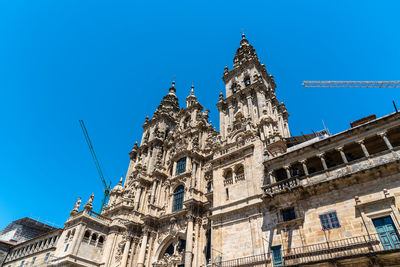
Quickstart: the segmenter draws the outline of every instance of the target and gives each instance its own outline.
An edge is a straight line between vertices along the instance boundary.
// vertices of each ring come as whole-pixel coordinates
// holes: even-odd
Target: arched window
[[[229,185],[227,184],[231,184],[233,183],[233,179],[232,170],[230,169],[226,169],[228,170],[225,170],[223,177],[224,175],[224,186]]]
[[[90,243],[92,245],[94,245],[95,244],[97,239],[97,235],[94,233],[92,236]]]
[[[235,179],[236,181],[240,181],[245,179],[244,172],[244,170],[243,165],[240,165],[236,168],[235,173]]]
[[[83,242],[89,243],[89,239],[91,234],[89,230],[87,230],[84,235]]]
[[[231,89],[232,93],[236,93],[238,87],[236,83],[233,83],[231,87]]]
[[[251,82],[250,77],[246,76],[244,80],[244,85],[247,86],[251,84]]]
[[[174,192],[173,205],[173,210],[172,208],[173,213],[175,211],[181,210],[183,206],[184,192],[184,187],[185,186],[181,185],[177,187]]]

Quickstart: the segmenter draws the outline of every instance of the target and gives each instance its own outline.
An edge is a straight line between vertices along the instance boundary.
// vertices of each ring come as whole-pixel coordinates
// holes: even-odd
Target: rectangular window
[[[320,215],[320,217],[322,228],[323,230],[327,230],[335,228],[339,228],[340,226],[337,216],[336,212],[332,212],[326,214]]]
[[[31,264],[32,265],[35,263],[36,257],[33,257]]]
[[[70,243],[66,244],[64,251],[65,252],[68,250],[69,244]]]
[[[177,161],[176,171],[176,175],[178,175],[185,172],[186,170],[186,157],[184,157]]]
[[[294,208],[289,208],[287,209],[281,210],[283,221],[290,221],[296,219],[296,216]]]
[[[47,261],[50,255],[50,253],[47,253],[45,256],[44,261]]]
[[[20,267],[23,267],[24,265],[24,261],[22,261],[20,265]]]

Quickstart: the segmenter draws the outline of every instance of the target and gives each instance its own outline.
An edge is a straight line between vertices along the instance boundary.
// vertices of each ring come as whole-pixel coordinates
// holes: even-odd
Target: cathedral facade
[[[219,133],[215,130],[208,118],[208,113],[197,100],[192,87],[184,108],[180,108],[174,82],[151,118],[146,118],[140,145],[136,143],[130,153],[130,162],[126,176],[111,190],[109,201],[100,215],[92,210],[93,195],[80,210],[80,201],[76,203],[64,227],[11,248],[3,266],[34,266],[40,262],[41,266],[167,267],[238,266],[400,266],[400,241],[398,231],[400,227],[400,113],[393,113],[380,118],[369,118],[355,122],[349,130],[332,135],[326,131],[294,137],[290,135],[288,120],[289,115],[284,104],[278,101],[275,94],[276,87],[274,79],[260,61],[254,49],[243,34],[231,71],[226,66],[224,71],[225,95],[221,92],[217,105],[219,112]]]

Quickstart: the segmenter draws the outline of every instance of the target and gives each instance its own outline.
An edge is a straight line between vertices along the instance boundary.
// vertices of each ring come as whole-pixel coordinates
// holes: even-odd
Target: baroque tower
[[[290,137],[288,122],[289,115],[284,104],[278,102],[275,93],[276,86],[272,75],[269,75],[264,64],[260,63],[255,50],[243,33],[240,46],[237,50],[234,59],[233,69],[230,71],[226,65],[223,77],[225,85],[225,92],[227,98],[223,99],[222,91],[217,105],[220,113],[220,133],[223,139],[230,143],[237,141],[237,133],[241,127],[247,131],[251,131],[258,135],[265,144],[271,155],[272,154],[284,152],[285,148],[283,142],[278,142],[285,138]]]

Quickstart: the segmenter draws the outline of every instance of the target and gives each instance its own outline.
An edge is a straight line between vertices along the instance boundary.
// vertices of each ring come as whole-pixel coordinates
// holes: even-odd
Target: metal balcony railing
[[[393,231],[384,233],[367,235],[320,243],[296,248],[286,249],[282,250],[282,258],[279,266],[292,266],[302,264],[310,264],[340,259],[361,257],[367,255],[372,255],[378,253],[387,253],[400,252],[400,242],[397,233]],[[273,258],[270,252],[265,254],[255,255],[229,260],[210,263],[205,266],[210,267],[225,267],[248,266],[260,266],[273,267]]]

